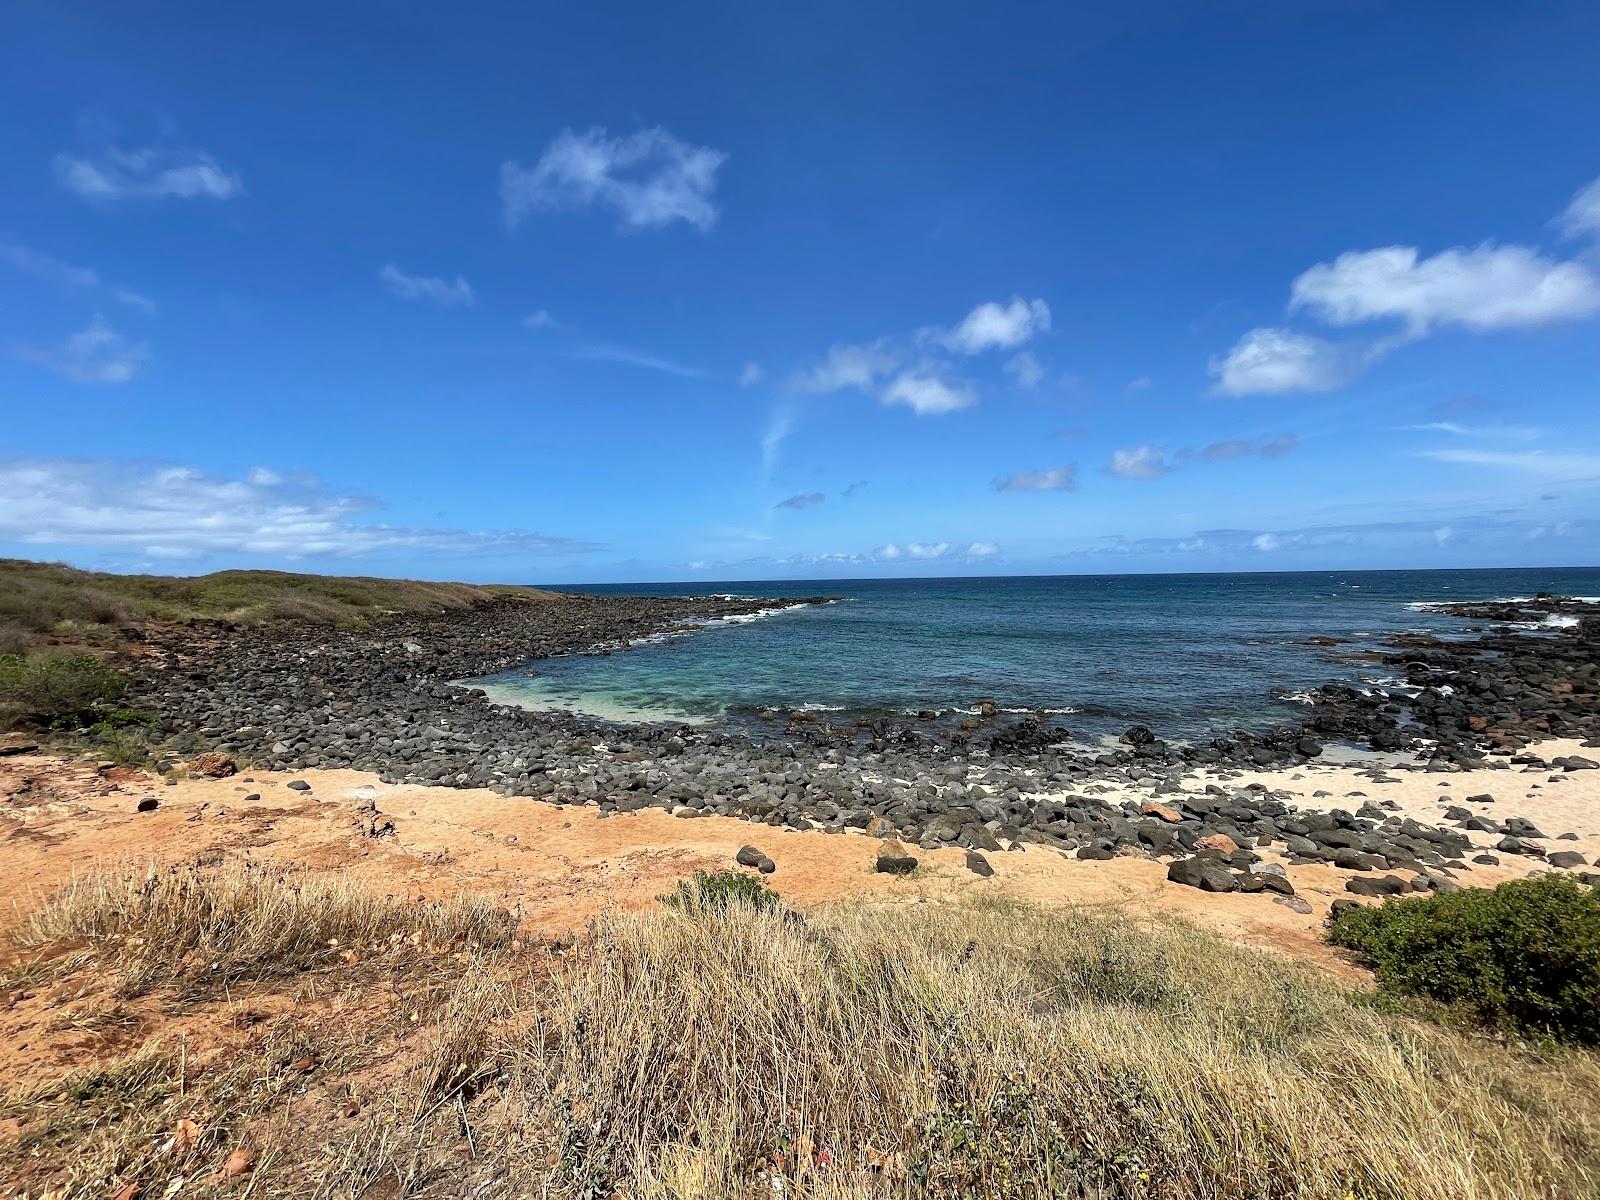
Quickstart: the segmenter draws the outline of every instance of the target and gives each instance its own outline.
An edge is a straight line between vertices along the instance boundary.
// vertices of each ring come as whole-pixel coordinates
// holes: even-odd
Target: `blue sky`
[[[232,566],[557,582],[793,577],[1581,564],[1600,562],[1600,8],[1591,3],[1282,3],[662,5],[127,4],[12,2],[0,54],[0,405],[0,554],[181,574]]]

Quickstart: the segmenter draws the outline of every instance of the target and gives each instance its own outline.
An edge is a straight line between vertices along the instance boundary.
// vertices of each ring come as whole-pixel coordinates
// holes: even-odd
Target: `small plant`
[[[674,892],[659,897],[664,905],[687,913],[726,912],[733,908],[749,908],[759,912],[775,912],[781,904],[780,897],[756,877],[729,869],[716,872],[696,871],[692,878],[679,881]]]
[[[1420,996],[1504,1031],[1600,1046],[1600,895],[1568,878],[1545,876],[1505,883],[1493,889],[1474,889],[1350,910],[1331,920],[1327,936],[1330,943],[1354,950],[1374,968],[1382,991]]]
[[[104,716],[107,706],[122,696],[128,680],[113,666],[93,654],[42,653],[0,656],[0,720],[39,725],[54,729],[71,729],[91,725]]]

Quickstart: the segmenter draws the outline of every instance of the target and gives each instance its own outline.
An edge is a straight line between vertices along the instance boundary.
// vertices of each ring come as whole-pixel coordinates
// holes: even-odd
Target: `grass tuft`
[[[131,986],[144,987],[165,977],[217,984],[293,974],[337,961],[342,954],[366,954],[374,947],[497,947],[509,943],[516,929],[513,915],[485,901],[465,895],[439,903],[409,903],[379,894],[336,875],[270,868],[235,861],[216,867],[127,868],[73,881],[26,920],[15,939],[25,949],[77,941],[114,951],[117,965]]]
[[[759,912],[777,912],[781,906],[781,899],[758,878],[733,869],[714,872],[697,870],[690,879],[679,881],[674,891],[659,897],[665,906],[685,913],[724,912],[731,907],[743,907]]]

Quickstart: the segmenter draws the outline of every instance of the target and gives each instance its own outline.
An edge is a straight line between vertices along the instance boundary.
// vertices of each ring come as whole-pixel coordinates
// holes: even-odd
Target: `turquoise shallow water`
[[[613,719],[752,723],[762,708],[811,708],[844,717],[936,709],[952,714],[988,697],[1004,708],[1054,711],[1074,733],[1094,737],[1147,721],[1169,736],[1192,737],[1292,718],[1296,704],[1274,698],[1274,689],[1301,691],[1335,678],[1359,682],[1379,677],[1378,667],[1327,661],[1327,651],[1304,644],[1313,634],[1350,638],[1356,645],[1398,630],[1461,632],[1467,623],[1416,606],[1429,601],[1527,596],[1539,591],[1600,597],[1600,568],[1570,569],[846,581],[631,585],[570,589],[596,593],[711,594],[848,597],[837,604],[780,611],[757,620],[715,625],[613,654],[543,660],[481,682],[498,698],[539,708],[563,708]]]

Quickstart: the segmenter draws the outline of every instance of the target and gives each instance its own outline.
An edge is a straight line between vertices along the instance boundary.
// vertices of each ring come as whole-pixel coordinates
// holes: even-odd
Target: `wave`
[[[1467,600],[1425,601],[1409,601],[1405,606],[1408,610],[1426,612],[1439,612],[1448,607],[1466,604],[1514,604],[1533,603],[1537,598],[1533,596],[1511,596],[1472,601]],[[1600,605],[1600,596],[1571,596],[1562,598],[1589,605]]]
[[[929,711],[939,716],[954,715],[979,716],[983,710],[976,706],[943,706],[904,707],[898,710],[902,715],[916,716]],[[1041,713],[1051,715],[1069,715],[1083,712],[1080,708],[1068,706],[1049,707],[1038,706],[1034,707],[998,707],[997,712],[1011,714],[1030,714]]]
[[[633,647],[661,643],[688,636],[709,628],[750,623],[788,611],[819,606],[808,602],[798,602],[760,609],[753,613],[733,614],[722,617],[698,618],[691,619],[679,626],[639,637],[628,641],[626,646]],[[711,598],[730,600],[749,599],[754,598],[728,595],[719,595]],[[827,604],[837,603],[837,600],[828,600]]]

